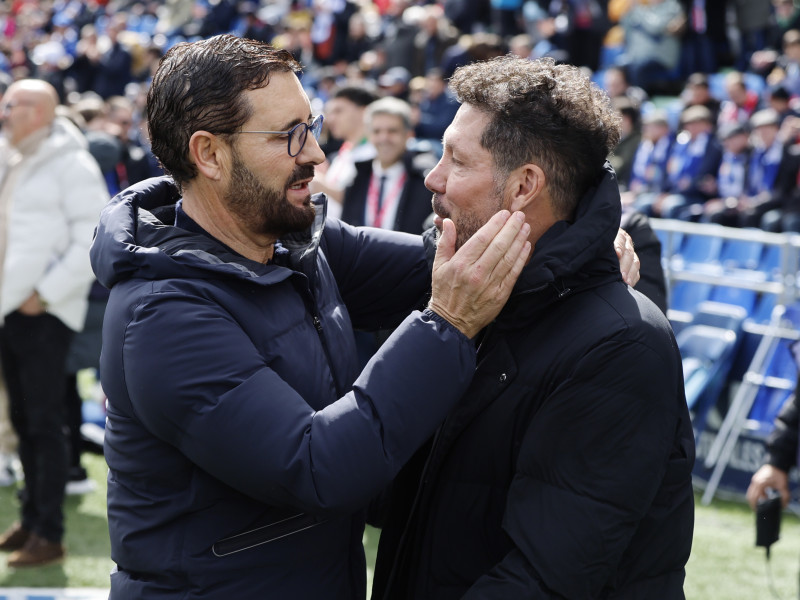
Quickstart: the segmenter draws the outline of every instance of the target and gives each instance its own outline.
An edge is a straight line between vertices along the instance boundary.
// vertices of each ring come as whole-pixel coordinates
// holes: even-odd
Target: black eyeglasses
[[[316,140],[318,140],[321,132],[323,121],[323,115],[318,115],[309,123],[300,123],[286,131],[247,131],[227,132],[231,133],[266,134],[288,135],[288,153],[290,157],[295,157],[301,152],[306,143],[309,130]]]

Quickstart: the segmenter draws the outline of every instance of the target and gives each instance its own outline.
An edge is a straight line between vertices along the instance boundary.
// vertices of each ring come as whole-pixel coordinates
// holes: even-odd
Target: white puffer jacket
[[[88,292],[94,278],[88,252],[99,215],[109,196],[105,182],[95,159],[89,154],[84,136],[69,120],[56,118],[50,134],[33,153],[23,159],[16,178],[8,218],[7,237],[0,295],[0,316],[4,317],[18,308],[35,290],[48,306],[48,311],[77,332],[83,328],[87,307]]]

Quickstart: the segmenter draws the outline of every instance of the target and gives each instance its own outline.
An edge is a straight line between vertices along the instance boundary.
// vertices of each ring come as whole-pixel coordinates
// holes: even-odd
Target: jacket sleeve
[[[323,238],[323,248],[354,327],[358,329],[376,330],[394,327],[412,310],[423,306],[429,294],[431,274],[427,252],[422,236],[368,227],[353,227],[337,220],[328,219]]]
[[[36,285],[37,291],[45,301],[55,304],[78,293],[85,294],[94,277],[89,258],[89,249],[100,214],[109,197],[104,180],[93,158],[87,153],[80,153],[75,160],[69,162],[69,173],[62,173],[63,188],[60,207],[65,216],[68,229],[69,245]]]
[[[775,420],[775,427],[767,441],[767,454],[765,463],[776,467],[788,473],[792,466],[797,463],[798,447],[798,439],[800,423],[800,415],[797,402],[798,388],[786,402]]]
[[[660,487],[671,480],[684,485],[691,470],[691,456],[671,458],[679,415],[676,385],[676,365],[666,364],[655,351],[643,344],[607,341],[579,360],[570,379],[557,387],[533,418],[523,439],[514,479],[509,490],[503,526],[515,546],[497,565],[477,581],[464,598],[569,598],[574,600],[596,598],[616,574],[618,564]],[[660,550],[667,555],[682,551],[667,544]]]
[[[265,503],[316,513],[356,510],[384,487],[416,449],[424,442],[464,392],[476,365],[473,343],[435,313],[412,313],[366,366],[350,392],[321,410],[313,410],[303,397],[266,364],[241,325],[211,299],[173,292],[156,295],[138,306],[125,330],[121,361],[132,411],[151,434],[175,447],[194,464],[240,492]],[[167,351],[154,350],[153,339],[162,340]]]
[[[622,228],[630,235],[636,252],[640,260],[640,279],[634,288],[643,294],[656,304],[663,314],[667,315],[667,301],[666,282],[661,261],[662,250],[660,241],[656,235],[646,215],[639,213],[633,213],[627,218],[623,218]]]

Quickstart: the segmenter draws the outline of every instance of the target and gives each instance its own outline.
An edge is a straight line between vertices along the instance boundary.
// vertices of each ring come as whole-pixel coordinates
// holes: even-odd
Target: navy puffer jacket
[[[146,180],[116,197],[104,211],[90,255],[98,280],[111,289],[104,325],[101,379],[109,401],[104,453],[108,463],[108,511],[112,558],[118,566],[111,578],[111,598],[322,598],[350,600],[365,597],[362,506],[387,484],[415,449],[430,435],[464,391],[475,369],[475,346],[444,320],[427,311],[410,314],[359,376],[351,323],[365,327],[393,326],[419,302],[429,285],[428,263],[420,237],[377,230],[358,230],[331,219],[324,225],[324,197],[314,198],[319,214],[310,232],[283,240],[273,264],[263,265],[240,257],[201,231],[173,226],[174,216],[155,217],[179,199],[169,179]]]

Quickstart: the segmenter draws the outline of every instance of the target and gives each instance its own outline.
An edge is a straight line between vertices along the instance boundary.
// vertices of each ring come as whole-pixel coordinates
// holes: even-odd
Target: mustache
[[[306,179],[312,179],[315,174],[315,169],[313,165],[301,165],[294,170],[287,183],[287,188],[299,181]]]
[[[440,195],[438,193],[434,193],[432,197],[432,207],[434,212],[442,218],[450,218],[450,214],[444,207],[441,201]]]

